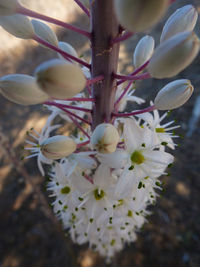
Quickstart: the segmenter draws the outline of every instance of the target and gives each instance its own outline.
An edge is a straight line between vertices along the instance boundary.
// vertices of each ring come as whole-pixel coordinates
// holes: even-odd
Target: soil
[[[0,151],[0,267],[73,267],[77,266],[86,267],[99,267],[106,266],[104,260],[86,246],[80,246],[73,244],[69,237],[61,230],[61,226],[52,215],[51,210],[46,205],[51,202],[45,189],[45,179],[40,176],[34,159],[23,161],[19,161],[24,152],[21,148],[24,144],[26,133],[33,125],[39,131],[47,118],[46,110],[40,106],[29,107],[16,105],[0,97],[0,118],[1,122],[0,129],[0,145],[3,144]],[[200,261],[200,192],[200,133],[199,122],[191,137],[187,137],[176,139],[180,145],[173,153],[176,159],[174,165],[170,171],[171,175],[163,177],[165,192],[162,193],[155,206],[149,208],[153,214],[149,217],[149,221],[138,234],[137,242],[126,246],[122,252],[117,254],[110,266],[129,267],[133,266],[138,267],[200,267]],[[1,55],[1,76],[10,73],[25,73],[32,74],[36,66],[45,60],[54,57],[51,51],[33,45],[28,46],[26,42],[25,49],[14,49]],[[200,56],[194,61],[195,62],[175,78],[186,78],[191,80],[195,88],[192,98],[182,107],[172,112],[170,119],[176,118],[177,122],[182,127],[176,131],[181,135],[185,135],[189,129],[188,125],[196,98],[199,94],[200,74],[199,76]],[[120,71],[127,74],[131,69],[132,54],[136,43],[136,37],[132,37],[129,41],[123,43],[120,56]],[[89,54],[89,46],[85,39],[71,33],[57,30],[57,34],[60,40],[68,41],[82,54],[87,58]],[[138,83],[139,95],[145,97],[147,103],[155,96],[155,92],[171,80],[153,80],[146,82]],[[80,12],[73,23],[87,29],[87,20]],[[198,8],[199,0],[194,1],[179,1],[172,5],[170,12],[187,3],[194,3]],[[158,40],[162,27],[160,23],[151,34]],[[37,194],[39,190],[43,197]]]

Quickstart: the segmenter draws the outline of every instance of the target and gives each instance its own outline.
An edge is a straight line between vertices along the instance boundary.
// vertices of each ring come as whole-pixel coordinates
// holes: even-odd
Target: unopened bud
[[[192,94],[194,89],[189,80],[184,79],[180,79],[169,83],[159,91],[154,101],[154,104],[157,110],[168,110],[175,109],[181,106],[190,98]]]
[[[139,68],[141,66],[147,61],[150,59],[153,53],[154,49],[155,42],[152,36],[146,35],[139,41],[135,49],[133,57],[133,63],[135,68]]]
[[[74,64],[72,64],[60,59],[54,59],[43,63],[36,69],[35,74],[37,78],[37,81],[42,90],[52,97],[56,98],[65,99],[70,98],[77,94],[83,90],[86,84],[86,79],[80,67]]]
[[[69,54],[77,58],[78,58],[78,55],[75,49],[69,44],[65,42],[59,42],[58,45],[60,49]],[[59,52],[58,55],[61,59],[65,59],[66,60],[66,58],[64,58]],[[70,59],[74,64],[76,64],[78,63]]]
[[[120,138],[117,129],[111,124],[107,123],[103,123],[99,125],[98,125],[93,132],[90,141],[92,146],[96,149],[101,153],[111,153],[115,151]]]
[[[199,51],[200,41],[194,32],[182,32],[172,37],[159,45],[155,51],[152,57],[148,66],[148,70],[151,76],[155,78],[160,78],[158,79],[172,77],[176,75],[188,66],[194,59],[197,55]]]
[[[36,82],[35,78],[27,75],[19,74],[14,74],[10,75],[4,76],[0,78],[0,92],[4,97],[13,102],[18,104],[25,105],[32,105],[41,103],[45,102],[49,98],[47,94],[42,91],[38,86]]]
[[[58,46],[58,40],[56,35],[50,27],[46,24],[40,21],[32,19],[31,22],[32,24],[36,35],[40,37],[42,39],[51,44],[55,46]],[[42,46],[45,47],[46,49],[46,46]]]
[[[13,14],[15,14],[20,5],[19,6],[19,2],[16,0],[1,0],[0,3],[0,16],[5,16]]]
[[[24,39],[31,39],[34,35],[34,30],[29,18],[23,15],[16,14],[14,15],[8,16],[4,16],[0,17],[0,26],[1,26],[8,32],[16,37]]]
[[[195,27],[198,17],[198,13],[196,9],[191,5],[187,5],[175,11],[169,18],[165,24],[161,35],[160,42],[162,42],[179,33],[185,31],[193,31],[194,27]]]
[[[167,9],[169,4],[169,0],[118,0],[114,0],[117,17],[121,25],[130,31],[133,32],[143,31],[146,30],[158,22]]]
[[[73,139],[70,138],[66,136],[58,135],[56,136],[50,137],[45,140],[41,145],[41,151],[44,156],[50,159],[56,160],[61,158],[66,157],[73,153],[76,149],[76,144]]]

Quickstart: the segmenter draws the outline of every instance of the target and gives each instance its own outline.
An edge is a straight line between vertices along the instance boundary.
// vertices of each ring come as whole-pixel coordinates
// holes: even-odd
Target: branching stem
[[[54,24],[65,28],[72,31],[76,32],[85,36],[89,38],[90,38],[91,34],[88,32],[84,30],[80,29],[77,27],[61,21],[50,17],[36,12],[28,9],[22,6],[20,6],[17,11],[17,13],[28,16],[32,17],[45,21],[49,22]]]
[[[89,11],[83,3],[79,0],[74,0],[77,4],[83,11],[89,18],[90,16],[90,12]]]
[[[53,45],[47,42],[38,36],[36,35],[32,38],[36,41],[40,44],[41,44],[59,53],[68,60],[70,59],[75,61],[80,64],[90,69],[91,67],[91,65],[84,61],[68,53]]]
[[[155,105],[151,106],[141,110],[137,110],[133,112],[127,113],[113,113],[111,114],[115,117],[128,117],[137,115],[142,114],[147,112],[151,112],[151,111],[155,110],[155,106],[153,106]]]

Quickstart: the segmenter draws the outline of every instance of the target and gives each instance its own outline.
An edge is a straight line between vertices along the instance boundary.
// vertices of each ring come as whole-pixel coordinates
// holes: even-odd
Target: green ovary
[[[105,194],[103,190],[99,190],[97,189],[95,190],[94,191],[94,196],[96,200],[101,200],[104,196]]]
[[[142,153],[143,152],[138,151],[134,151],[131,155],[131,160],[133,164],[140,164],[144,163],[145,159]]]
[[[156,129],[156,133],[165,133],[165,129],[163,128],[156,128],[155,131]]]
[[[69,194],[71,190],[70,187],[66,186],[67,187],[63,187],[60,192],[63,194]]]

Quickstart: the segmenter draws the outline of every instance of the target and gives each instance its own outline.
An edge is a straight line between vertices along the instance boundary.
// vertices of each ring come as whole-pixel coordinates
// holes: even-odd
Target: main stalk
[[[91,16],[92,34],[91,38],[92,58],[92,77],[96,77],[100,75],[104,75],[104,80],[93,85],[93,96],[96,100],[95,104],[93,108],[93,129],[99,124],[103,122],[109,122],[111,119],[111,114],[113,110],[114,106],[116,89],[116,79],[114,79],[113,74],[117,72],[118,59],[119,53],[119,43],[111,45],[111,40],[119,35],[120,28],[115,15],[114,9],[114,5],[113,0],[91,0]]]

